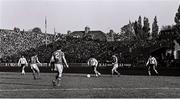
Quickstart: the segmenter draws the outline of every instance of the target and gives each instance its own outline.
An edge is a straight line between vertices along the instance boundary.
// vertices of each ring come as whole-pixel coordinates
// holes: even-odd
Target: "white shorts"
[[[117,69],[118,68],[118,64],[116,63],[117,64],[113,64],[113,69]]]
[[[30,64],[31,69],[33,69],[39,71],[39,69],[37,65],[38,64]]]
[[[63,69],[63,65],[61,64],[54,64],[55,68],[55,71],[58,71],[59,75],[60,78],[62,75]]]

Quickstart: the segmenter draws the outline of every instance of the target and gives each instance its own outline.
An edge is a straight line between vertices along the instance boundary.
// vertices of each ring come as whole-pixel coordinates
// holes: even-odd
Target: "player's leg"
[[[37,78],[40,79],[40,71],[37,65],[38,64],[35,64],[35,68],[34,68],[37,74]]]
[[[118,74],[119,75],[121,74],[117,71],[118,65],[119,64],[114,64],[113,66],[112,73],[113,76],[114,72]]]
[[[151,65],[148,65],[148,75],[151,76]]]
[[[115,64],[115,69],[114,70],[118,75],[119,77],[120,75],[121,74],[117,71],[118,67],[118,64]]]
[[[52,80],[53,87],[54,86],[58,85],[57,84],[57,81],[56,81],[59,75],[59,72],[57,68],[57,64],[54,64],[54,69],[57,73],[54,80]]]
[[[58,72],[56,76],[56,80],[53,80],[53,85],[60,86],[61,82],[61,80],[63,69],[63,65],[59,64],[55,64],[55,66],[57,70],[57,72]]]
[[[158,73],[156,69],[156,67],[157,66],[153,65],[153,69],[158,76]]]
[[[115,67],[114,65],[111,71],[112,75],[114,75]]]
[[[39,73],[37,77],[36,76],[36,71],[38,74],[39,70],[36,64],[31,64],[31,68],[33,72],[33,75],[34,79],[38,79],[39,77]]]
[[[34,68],[32,68],[33,76],[34,80],[36,80],[36,72]]]
[[[22,70],[21,74],[24,75],[25,73],[25,69],[24,71],[25,67],[25,64],[21,64]]]
[[[34,64],[30,64],[31,69],[33,74],[33,78],[36,79],[34,67]]]
[[[97,71],[97,66],[94,66],[94,71],[96,76],[98,77],[98,76],[102,74]]]
[[[56,70],[57,73],[55,77],[55,80],[52,80],[53,86],[56,86],[57,84],[57,80],[59,76],[59,72]]]

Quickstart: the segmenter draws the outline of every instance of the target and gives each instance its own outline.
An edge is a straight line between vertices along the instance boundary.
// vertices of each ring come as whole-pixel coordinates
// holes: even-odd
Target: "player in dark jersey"
[[[58,72],[55,78],[57,78],[51,82],[53,82],[53,86],[60,86],[61,79],[63,70],[63,62],[65,64],[67,68],[69,67],[66,61],[64,53],[60,50],[56,50],[58,51],[55,51],[52,55],[51,59],[53,60],[54,59],[55,72],[56,70]]]
[[[120,75],[121,74],[117,71],[118,67],[118,60],[117,56],[113,55],[112,57],[113,59],[113,63],[112,61],[113,67],[111,73],[112,71],[112,76],[114,73],[114,72],[118,74],[119,77]]]
[[[39,79],[40,71],[37,65],[37,63],[41,65],[42,65],[39,61],[37,55],[35,55],[31,57],[31,62],[30,66],[33,72],[33,75],[34,79]],[[37,72],[37,77],[36,75]]]

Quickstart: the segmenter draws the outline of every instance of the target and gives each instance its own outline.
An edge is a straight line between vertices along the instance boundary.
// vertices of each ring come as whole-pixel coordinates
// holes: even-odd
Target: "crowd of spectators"
[[[1,40],[0,45],[1,51],[0,53],[1,57],[0,57],[2,62],[12,62],[16,61],[17,59],[16,60],[15,56],[18,58],[22,52],[29,50],[32,48],[37,48],[37,47],[45,44],[45,34],[41,33],[32,32],[26,31],[17,31],[17,29],[13,30],[9,30],[1,29],[0,32],[0,36]],[[52,38],[53,38],[50,34],[49,36],[48,34],[47,39],[50,42],[48,43],[52,42]],[[15,57],[15,60],[14,59]]]
[[[137,64],[140,62],[145,62],[153,49],[160,47],[164,45],[167,45],[167,42],[162,40],[161,41],[155,40],[138,40],[134,39],[130,40],[116,41],[112,42],[93,40],[89,40],[81,38],[75,38],[67,36],[65,37],[56,37],[55,41],[53,35],[48,35],[47,38],[49,42],[46,46],[45,41],[45,34],[41,33],[30,32],[22,31],[18,32],[18,33],[12,30],[0,30],[1,42],[0,46],[1,48],[1,62],[17,62],[20,56],[20,55],[24,55],[29,61],[31,55],[32,56],[34,53],[38,54],[40,62],[48,63],[50,59],[51,55],[58,47],[62,49],[69,63],[85,63],[90,57],[94,57],[98,59],[100,63],[111,62],[111,56],[114,54],[118,56],[119,62],[124,63],[129,63],[133,64],[132,66]]]

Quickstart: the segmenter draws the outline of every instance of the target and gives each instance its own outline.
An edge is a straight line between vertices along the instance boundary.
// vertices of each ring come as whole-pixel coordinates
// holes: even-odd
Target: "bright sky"
[[[150,24],[152,24],[154,16],[157,16],[159,26],[166,25],[170,25],[174,24],[174,17],[180,4],[180,0],[0,0],[0,28],[7,29],[13,29],[14,27],[18,27],[22,30],[23,29],[27,30],[31,29],[35,27],[40,27],[44,33],[45,29],[45,15],[47,18],[47,23],[48,27],[47,31],[52,34],[55,26],[56,31],[62,33],[67,33],[67,30],[73,31],[77,31],[84,30],[84,26],[88,26],[93,30],[100,30],[106,33],[112,28],[115,32],[120,32],[120,28],[124,25],[128,24],[129,20],[134,21],[138,19],[139,15],[143,17],[145,16],[149,18]]]

